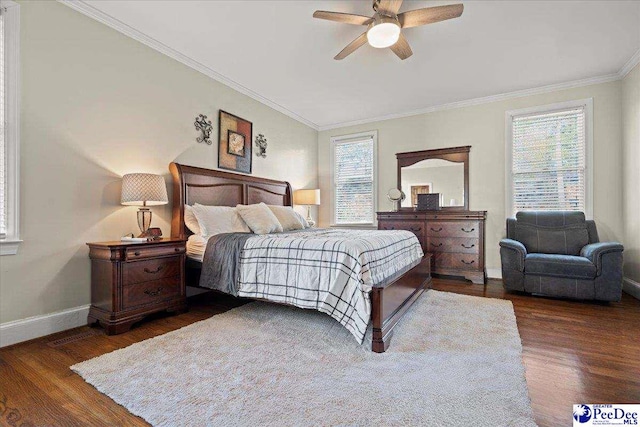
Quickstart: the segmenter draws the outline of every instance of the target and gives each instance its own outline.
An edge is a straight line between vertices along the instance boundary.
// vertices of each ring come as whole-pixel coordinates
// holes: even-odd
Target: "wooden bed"
[[[235,206],[239,204],[253,204],[262,202],[272,205],[292,206],[292,188],[288,182],[267,179],[250,176],[171,163],[169,168],[173,177],[173,200],[171,237],[186,238],[192,234],[185,224],[184,217],[184,206],[199,203],[204,205],[225,206]],[[374,287],[370,294],[372,307],[371,319],[373,328],[372,350],[379,353],[384,352],[388,347],[395,326],[408,309],[427,288],[430,281],[430,256],[425,256],[420,264],[384,287]],[[186,269],[186,285],[199,287],[200,263],[188,259]]]

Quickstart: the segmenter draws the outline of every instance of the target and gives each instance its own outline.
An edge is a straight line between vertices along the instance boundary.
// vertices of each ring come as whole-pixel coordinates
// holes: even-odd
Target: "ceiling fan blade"
[[[341,60],[345,58],[367,42],[367,33],[365,32],[349,44],[338,54],[333,58],[336,60]]]
[[[343,23],[358,25],[368,25],[372,20],[372,18],[365,16],[338,12],[322,11],[319,10],[314,12],[313,17],[315,18],[328,20]]]
[[[403,34],[401,34],[398,40],[395,44],[390,47],[393,52],[402,60],[406,59],[413,54],[412,50]]]
[[[463,4],[452,5],[433,7],[413,10],[402,13],[397,16],[399,22],[402,28],[409,28],[434,23],[450,19],[456,18],[462,15],[464,7]]]
[[[386,15],[396,15],[401,6],[403,0],[380,0],[380,1],[377,7],[377,12]]]

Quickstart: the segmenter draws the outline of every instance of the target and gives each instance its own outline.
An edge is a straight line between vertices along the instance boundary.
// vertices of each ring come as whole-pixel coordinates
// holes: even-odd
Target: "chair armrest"
[[[503,248],[511,252],[512,250],[514,256],[509,256],[510,260],[517,262],[515,266],[518,271],[524,271],[524,265],[525,257],[527,253],[525,246],[521,242],[511,239],[502,239],[499,244],[501,248]]]
[[[598,276],[602,270],[602,259],[606,254],[615,253],[619,253],[623,252],[624,248],[622,244],[615,242],[602,242],[585,245],[582,249],[580,255],[590,260],[594,264],[596,265],[597,271]]]

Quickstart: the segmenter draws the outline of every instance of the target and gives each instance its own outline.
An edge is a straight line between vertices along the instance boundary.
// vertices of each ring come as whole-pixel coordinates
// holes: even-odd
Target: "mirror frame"
[[[410,166],[423,160],[432,159],[441,159],[456,163],[464,163],[464,192],[463,196],[464,202],[464,206],[444,206],[440,209],[455,210],[469,211],[469,154],[471,146],[456,147],[437,149],[417,151],[410,152],[396,153],[397,163],[397,188],[402,191],[401,184],[401,175],[402,167]],[[415,210],[415,208],[401,207],[400,210]]]

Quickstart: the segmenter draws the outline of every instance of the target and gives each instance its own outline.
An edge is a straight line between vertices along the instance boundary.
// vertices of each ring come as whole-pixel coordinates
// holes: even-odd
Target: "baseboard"
[[[492,279],[502,279],[502,272],[500,268],[487,268],[486,270],[487,274],[487,278]]]
[[[623,281],[623,291],[624,291],[635,298],[640,300],[640,283],[628,278],[624,278]]]
[[[3,347],[25,341],[81,326],[86,325],[90,305],[86,305],[44,315],[36,316],[0,324],[0,347]]]

